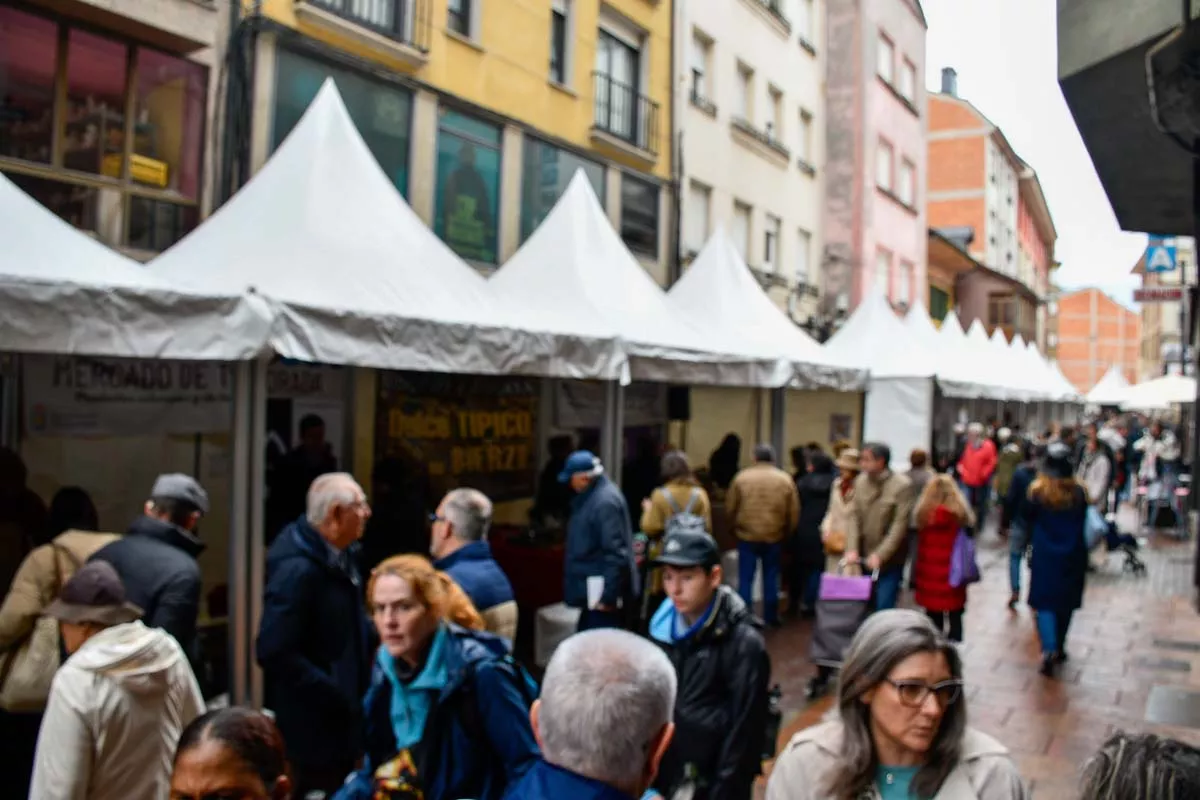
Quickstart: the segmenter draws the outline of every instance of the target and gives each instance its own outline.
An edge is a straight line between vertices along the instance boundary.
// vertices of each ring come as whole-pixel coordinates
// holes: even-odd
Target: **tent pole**
[[[250,440],[250,474],[249,487],[250,517],[248,550],[249,554],[248,564],[249,574],[248,636],[250,704],[254,708],[262,708],[264,701],[263,676],[254,656],[253,643],[262,615],[265,573],[265,530],[267,419],[268,387],[268,358],[264,357],[253,362],[251,391],[252,405]]]
[[[230,503],[231,507],[228,562],[228,646],[229,692],[231,705],[246,705],[249,700],[250,635],[249,630],[249,507],[251,416],[252,401],[251,388],[252,362],[247,361],[234,364]]]
[[[771,395],[771,442],[776,453],[776,457],[779,465],[787,464],[784,457],[786,418],[785,420],[787,387],[780,387],[772,390]]]
[[[617,483],[621,482],[624,434],[624,388],[618,380],[605,382],[605,395],[603,420],[601,434],[601,459],[610,478]]]
[[[619,487],[622,483],[623,476],[625,413],[625,387],[618,382],[615,382],[614,427],[613,426],[614,439],[612,444],[613,452],[613,462],[612,462],[614,481]]]
[[[539,387],[539,398],[536,424],[535,461],[536,466],[539,471],[549,458],[549,438],[552,427],[551,422],[557,386],[557,380],[548,377],[541,379]]]

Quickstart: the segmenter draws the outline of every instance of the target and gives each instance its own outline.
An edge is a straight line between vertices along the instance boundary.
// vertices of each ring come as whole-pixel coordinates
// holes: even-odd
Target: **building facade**
[[[825,203],[825,250],[822,256],[822,304],[827,313],[846,313],[855,306],[869,289],[880,288],[899,309],[911,305],[917,291],[926,288],[927,241],[926,206],[927,121],[924,80],[927,24],[919,0],[828,0]]]
[[[1161,302],[1144,302],[1140,305],[1141,337],[1138,378],[1143,381],[1182,370],[1190,351],[1185,332],[1189,330],[1186,300]],[[1146,254],[1140,258],[1133,271],[1140,279],[1141,288],[1149,289],[1166,287],[1183,289],[1183,297],[1187,296],[1186,287],[1194,281],[1196,258],[1195,243],[1193,237],[1176,237],[1165,240],[1166,245],[1175,247],[1176,269],[1163,272],[1146,272]],[[1185,371],[1191,375],[1192,367],[1189,362]]]
[[[942,91],[929,96],[929,218],[932,228],[964,231],[970,254],[981,265],[959,279],[958,305],[964,326],[978,318],[990,331],[1000,328],[1009,339],[1018,333],[1045,348],[1045,304],[1056,234],[1036,173],[1018,157],[1001,131],[968,101],[958,96],[956,75],[951,68],[942,72]]]
[[[685,263],[700,250],[716,226],[723,227],[775,301],[801,323],[814,317],[822,247],[821,224],[824,172],[824,103],[822,87],[825,66],[824,0],[712,0],[700,3],[676,2],[677,98],[678,109],[682,207],[682,253]]]
[[[1086,394],[1113,365],[1118,366],[1130,384],[1137,382],[1141,341],[1141,321],[1137,313],[1126,308],[1097,288],[1087,288],[1061,294],[1057,301],[1058,340],[1056,353],[1059,365],[1065,375],[1081,394]]]
[[[213,145],[220,71],[229,29],[228,0],[200,3],[189,0],[29,0],[0,0],[0,172],[72,225],[137,258],[148,259],[192,230],[212,206],[218,155]]]
[[[263,0],[255,45],[250,144],[251,166],[257,169],[293,127],[326,77],[335,79],[351,115],[379,163],[421,218],[464,259],[484,271],[500,266],[542,221],[578,169],[585,173],[626,244],[659,283],[666,283],[673,248],[670,180],[671,4],[636,0],[410,0]]]
[[[923,298],[931,318],[938,327],[951,309],[957,311],[957,286],[962,277],[978,267],[978,263],[970,255],[962,244],[944,233],[931,229],[928,233],[927,297]]]

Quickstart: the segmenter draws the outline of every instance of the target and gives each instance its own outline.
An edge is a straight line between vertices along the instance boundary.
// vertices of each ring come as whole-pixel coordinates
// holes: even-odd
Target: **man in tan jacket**
[[[863,556],[866,570],[879,573],[875,589],[877,610],[894,608],[897,602],[907,551],[907,534],[913,503],[910,481],[904,476],[890,470],[891,451],[886,444],[868,443],[863,446],[861,457],[862,472],[856,480],[853,500],[847,516],[846,547],[845,561],[853,563]]]
[[[779,627],[778,602],[781,552],[783,541],[795,531],[799,520],[799,496],[792,476],[775,466],[775,452],[769,444],[759,444],[754,449],[755,464],[738,472],[728,490],[725,501],[738,541],[738,589],[743,600],[752,608],[754,579],[761,559],[763,572],[763,613],[765,624],[774,627]]]

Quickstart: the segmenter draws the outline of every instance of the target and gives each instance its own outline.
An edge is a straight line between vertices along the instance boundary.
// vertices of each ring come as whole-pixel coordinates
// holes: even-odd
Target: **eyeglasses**
[[[959,700],[962,692],[963,682],[957,679],[948,680],[931,685],[919,680],[899,680],[885,679],[886,682],[895,688],[901,703],[911,707],[921,707],[932,691],[939,705],[943,709],[952,705]]]
[[[445,517],[432,512],[429,516],[429,521],[432,523],[443,522],[447,521]]]

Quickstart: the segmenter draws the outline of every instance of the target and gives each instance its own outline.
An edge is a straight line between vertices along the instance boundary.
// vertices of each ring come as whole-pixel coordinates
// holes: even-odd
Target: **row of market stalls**
[[[1193,377],[1175,374],[1157,377],[1131,386],[1119,367],[1114,365],[1086,395],[1086,401],[1089,406],[1104,407],[1118,407],[1124,410],[1148,412],[1168,411],[1193,404],[1196,399],[1196,381]]]

